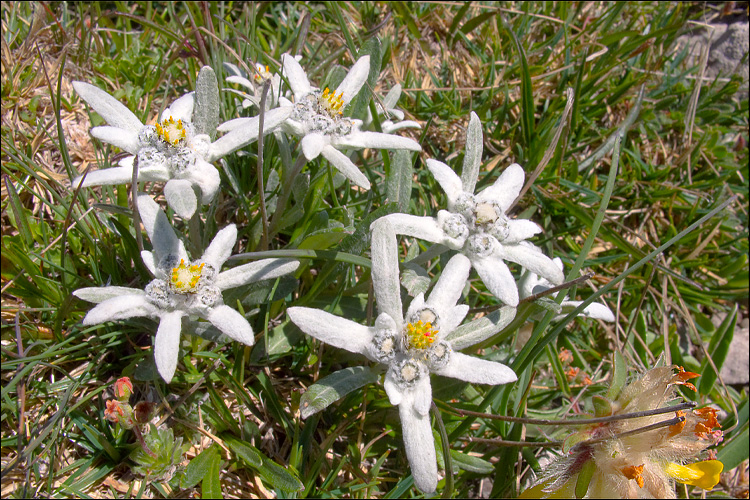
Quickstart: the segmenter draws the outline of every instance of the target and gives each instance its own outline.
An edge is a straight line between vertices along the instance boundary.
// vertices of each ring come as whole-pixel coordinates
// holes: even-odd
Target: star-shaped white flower
[[[438,480],[436,456],[429,415],[432,398],[430,374],[434,373],[472,383],[503,384],[517,381],[515,373],[505,365],[466,355],[455,351],[480,342],[498,331],[503,325],[479,335],[469,329],[464,337],[451,336],[470,310],[467,305],[457,305],[470,271],[470,261],[459,253],[450,259],[427,300],[422,293],[414,298],[405,315],[401,305],[396,236],[388,222],[381,218],[372,225],[372,278],[379,314],[373,327],[367,327],[320,310],[302,307],[288,308],[290,319],[304,332],[328,344],[362,354],[371,360],[388,365],[384,385],[391,404],[398,405],[406,451],[416,486],[424,492],[434,492]],[[508,323],[514,317],[514,309],[506,318]]]
[[[165,109],[156,125],[144,125],[129,109],[108,93],[90,84],[76,81],[72,84],[76,91],[109,125],[92,128],[91,135],[106,143],[116,146],[132,155],[120,161],[121,166],[87,173],[82,187],[91,186],[125,184],[132,182],[133,162],[138,158],[138,181],[165,181],[164,194],[170,206],[182,217],[191,217],[196,210],[198,201],[194,186],[200,190],[202,204],[209,204],[218,191],[220,183],[219,171],[210,163],[257,140],[259,129],[258,118],[248,118],[243,127],[212,141],[206,130],[204,125],[192,122],[195,103],[194,91],[182,96]],[[291,112],[280,108],[266,113],[263,133],[272,132]],[[73,180],[73,187],[78,186],[81,176]]]
[[[142,251],[143,262],[155,277],[144,290],[113,286],[84,288],[73,292],[77,297],[97,304],[83,319],[83,325],[96,325],[104,322],[143,316],[160,319],[154,343],[154,353],[157,369],[167,383],[171,382],[177,363],[183,317],[196,317],[205,319],[230,338],[248,345],[254,344],[254,334],[248,321],[238,312],[223,303],[222,291],[254,282],[273,278],[293,272],[300,262],[286,259],[266,259],[246,264],[221,272],[221,268],[230,255],[237,238],[237,228],[233,223],[219,231],[200,259],[191,262],[182,241],[177,237],[165,214],[148,195],[138,195],[138,205],[143,223],[153,245],[153,251]]]
[[[300,137],[300,144],[304,157],[309,161],[321,155],[345,176],[357,185],[365,189],[370,189],[369,180],[340,149],[360,149],[364,148],[421,150],[419,144],[411,139],[382,133],[361,131],[362,120],[353,119],[343,116],[343,110],[358,93],[365,82],[369,73],[370,61],[369,56],[363,56],[354,65],[339,86],[332,92],[327,88],[322,91],[311,85],[305,72],[295,58],[286,53],[282,57],[283,70],[294,95],[294,104],[283,96],[279,97],[280,108],[291,110],[291,115],[282,123],[282,128],[286,133]],[[225,131],[243,125],[246,118],[238,118],[224,124],[219,130]]]
[[[526,270],[519,281],[518,286],[521,299],[546,291],[555,286],[546,279],[541,278],[533,272]],[[581,315],[592,318],[614,323],[615,319],[613,312],[604,303],[590,303],[581,313]],[[571,300],[565,299],[560,305],[562,314],[555,317],[555,319],[559,319],[581,305],[582,301]],[[559,258],[554,258],[552,262],[563,272],[563,261]],[[559,292],[552,294],[556,297]]]
[[[499,176],[495,183],[474,195],[482,154],[482,141],[481,124],[476,114],[472,112],[467,137],[467,146],[462,176],[458,176],[447,164],[430,159],[425,163],[448,197],[448,210],[440,210],[436,217],[421,217],[398,213],[385,216],[393,226],[397,234],[408,235],[443,245],[466,255],[490,292],[503,302],[514,307],[518,305],[519,297],[516,282],[504,260],[514,262],[558,285],[564,281],[563,273],[539,248],[524,240],[541,232],[541,227],[529,220],[507,218],[506,212],[519,194],[524,182],[524,170],[517,164],[512,164]]]
[[[232,83],[240,85],[247,89],[252,93],[241,92],[231,89],[226,89],[235,93],[243,98],[241,104],[244,109],[254,106],[259,108],[260,104],[262,89],[265,82],[270,80],[270,85],[266,101],[266,109],[272,109],[277,107],[281,93],[281,76],[277,73],[272,73],[267,65],[263,65],[260,63],[254,63],[254,71],[249,75],[233,64],[228,62],[223,63],[225,69],[230,75],[226,77],[226,81]],[[224,130],[231,130],[234,122],[231,120],[222,125]],[[297,61],[301,60],[302,55],[294,56]]]

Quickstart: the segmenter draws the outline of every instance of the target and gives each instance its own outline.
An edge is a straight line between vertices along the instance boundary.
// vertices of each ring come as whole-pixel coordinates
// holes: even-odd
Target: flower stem
[[[257,165],[257,177],[262,227],[262,235],[260,243],[260,251],[264,251],[268,249],[268,242],[269,238],[268,231],[268,221],[265,200],[265,195],[263,179],[263,138],[264,120],[266,108],[267,95],[270,87],[270,79],[267,79],[263,85],[260,102],[258,146]]]
[[[139,251],[143,251],[143,240],[140,228],[140,216],[138,208],[137,200],[138,184],[137,184],[139,160],[138,159],[138,155],[135,155],[133,162],[133,169],[131,187],[131,198],[133,206],[133,221],[136,240]]]
[[[656,423],[640,428],[618,434],[615,434],[580,442],[573,446],[571,450],[584,447],[601,442],[617,439],[637,434],[651,431],[657,429],[670,426],[684,421],[686,417],[674,417],[674,418]],[[509,441],[501,439],[491,439],[472,437],[466,438],[459,438],[459,440],[476,443],[491,444],[500,447],[532,447],[543,448],[563,446],[564,441],[549,441],[539,442],[517,441]]]
[[[472,416],[510,422],[540,425],[566,425],[570,426],[581,425],[586,425],[611,422],[635,418],[639,418],[694,408],[697,403],[689,401],[677,405],[636,412],[594,418],[582,419],[563,419],[557,420],[507,416],[476,412],[451,407],[450,410],[461,416]]]
[[[679,416],[671,419],[654,423],[640,428],[609,436],[587,440],[576,444],[572,449],[610,440],[617,439],[633,435],[642,433],[661,428],[675,425],[685,421],[685,416]]]
[[[561,290],[566,289],[578,284],[586,281],[594,276],[594,272],[591,272],[572,280],[566,282],[562,284],[548,289],[536,294],[531,295],[525,298],[520,300],[519,303],[531,302],[535,301],[540,298],[546,296],[553,294]]]
[[[276,209],[271,219],[269,230],[269,238],[276,234],[290,196],[294,179],[301,171],[304,166],[308,161],[302,153],[297,159],[291,170],[287,172],[283,179],[282,190],[277,201]]]
[[[438,408],[433,401],[431,407],[431,412],[434,416],[438,429],[440,435],[445,467],[445,488],[443,491],[442,498],[451,498],[453,490],[453,469],[447,432]]]
[[[136,425],[131,428],[143,449],[147,454],[153,458],[158,458],[155,452],[150,449],[146,443],[142,433],[137,425]]]

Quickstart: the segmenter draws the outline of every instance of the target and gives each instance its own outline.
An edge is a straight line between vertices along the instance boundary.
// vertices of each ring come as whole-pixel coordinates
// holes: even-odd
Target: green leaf
[[[431,280],[427,272],[420,266],[411,262],[407,262],[404,266],[404,270],[401,275],[401,283],[407,291],[410,296],[414,297],[420,293],[425,293],[429,287]]]
[[[712,337],[708,348],[708,352],[716,367],[720,371],[727,357],[734,334],[737,317],[738,307],[736,303],[733,311],[729,314],[726,317]],[[706,395],[710,393],[717,378],[717,373],[711,365],[708,359],[704,359],[701,368],[701,378],[699,382],[698,389],[699,394]]]
[[[458,327],[447,335],[445,340],[451,343],[454,350],[460,350],[477,344],[493,336],[511,323],[516,315],[516,308],[505,306],[500,309],[478,319],[462,325]]]
[[[92,444],[98,444],[104,452],[108,455],[110,459],[116,463],[120,461],[120,454],[103,434],[92,426],[80,420],[76,419],[76,423],[84,429],[87,436],[91,440]]]
[[[597,469],[594,460],[587,460],[583,465],[576,481],[575,490],[575,494],[576,498],[584,498],[587,492],[594,473]]]
[[[339,252],[360,255],[370,246],[370,226],[372,222],[380,217],[390,214],[397,210],[397,206],[393,203],[389,203],[373,211],[368,214],[357,227],[354,233],[345,238],[336,249]],[[330,262],[320,270],[315,282],[306,295],[303,296],[298,303],[299,306],[305,305],[315,298],[320,291],[331,283],[339,274],[345,270],[347,264],[336,262]]]
[[[208,66],[203,66],[198,75],[196,82],[195,99],[193,117],[193,121],[197,134],[206,134],[210,136],[212,140],[216,138],[216,129],[219,124],[219,92],[217,79],[214,70]]]
[[[334,227],[309,235],[299,244],[298,249],[324,250],[337,244],[344,238],[350,234],[342,227]]]
[[[627,375],[627,366],[623,357],[619,351],[615,351],[613,358],[613,370],[612,381],[609,389],[607,393],[607,398],[610,400],[615,400],[619,395],[623,387],[624,387]]]
[[[483,23],[497,14],[495,11],[489,10],[469,20],[461,27],[460,31],[465,34],[467,34]]]
[[[643,85],[640,90],[637,98],[631,110],[615,132],[610,135],[607,140],[588,157],[578,165],[578,172],[582,172],[588,169],[594,165],[607,154],[614,149],[615,144],[619,137],[626,137],[628,132],[640,114],[645,93],[645,85]]]
[[[199,482],[209,473],[213,465],[215,459],[220,460],[217,447],[213,445],[206,449],[193,459],[190,462],[186,468],[184,474],[180,480],[180,487],[184,489],[191,488],[195,486]]]
[[[211,458],[208,468],[202,482],[202,498],[209,498],[218,499],[223,498],[220,479],[222,459],[218,453],[214,453]]]
[[[382,56],[381,43],[377,36],[375,36],[366,41],[357,55],[357,59],[366,55],[370,55],[370,66],[367,80],[365,84],[350,104],[350,116],[357,118],[364,118],[366,114],[366,109],[369,105],[372,94],[371,89],[374,89],[379,78],[382,61]]]
[[[11,213],[13,217],[13,221],[27,246],[33,246],[34,242],[30,227],[27,220],[26,215],[14,185],[6,176],[5,181],[11,207]]]
[[[748,426],[746,425],[743,430],[724,446],[717,454],[717,459],[721,461],[724,465],[724,471],[726,472],[738,466],[744,461],[748,459],[750,445],[748,431]]]
[[[558,386],[566,398],[570,396],[570,390],[566,374],[561,362],[555,351],[550,344],[545,347],[545,349],[549,362],[552,367],[554,375],[557,380]]]
[[[305,335],[290,322],[286,322],[270,330],[268,334],[267,343],[263,338],[259,341],[251,352],[250,361],[253,363],[265,362],[266,358],[273,357],[277,357],[291,352],[293,346],[299,342]]]
[[[494,466],[489,462],[481,458],[469,455],[456,450],[451,449],[450,452],[453,463],[461,469],[480,474],[489,474],[494,472]]]
[[[414,38],[416,40],[421,42],[423,39],[422,33],[414,20],[416,17],[410,10],[410,3],[406,2],[403,3],[399,2],[395,2],[390,4],[400,17],[402,21],[406,24],[407,28]]]
[[[287,492],[294,492],[303,490],[305,487],[291,467],[283,467],[276,463],[266,458],[257,470],[261,477],[275,488]]]
[[[367,384],[377,381],[379,373],[366,366],[358,366],[345,368],[325,377],[314,384],[302,395],[300,403],[301,415],[303,419],[324,409],[347,394]]]
[[[249,466],[253,468],[257,468],[261,466],[263,462],[263,455],[254,447],[244,443],[230,435],[224,435],[223,438],[226,445],[230,448],[233,453],[239,457]]]
[[[592,396],[592,401],[596,417],[603,417],[607,416],[612,415],[613,411],[613,407],[612,402],[608,399],[598,395]]]
[[[236,300],[240,299],[243,306],[251,306],[255,304],[262,304],[281,299],[291,292],[297,287],[298,283],[292,274],[280,276],[279,278],[260,281],[242,287],[238,287],[224,292],[225,303],[230,304],[236,303]]]
[[[386,193],[389,201],[397,204],[398,211],[404,213],[408,212],[412,189],[413,167],[411,152],[404,150],[397,150],[393,152],[393,157],[387,177],[386,182]]]
[[[542,312],[551,312],[557,315],[561,313],[563,309],[561,305],[554,300],[548,297],[540,297],[533,303],[540,307],[545,311]]]
[[[451,25],[448,31],[448,36],[454,39],[459,25],[470,7],[472,2],[464,2],[460,9],[458,11],[453,18]]]
[[[476,113],[472,112],[470,116],[466,137],[465,153],[461,175],[461,180],[464,192],[473,193],[476,185],[481,164],[483,151],[483,139],[482,124]]]
[[[586,432],[576,432],[569,435],[563,442],[562,450],[565,455],[571,448],[577,444],[590,438],[590,434]]]
[[[531,78],[527,58],[524,50],[516,35],[513,31],[500,17],[503,25],[513,41],[517,49],[521,64],[521,124],[525,146],[530,150],[534,136],[534,108]]]
[[[281,466],[271,460],[254,447],[245,443],[230,435],[223,435],[224,442],[230,449],[234,453],[244,461],[246,465],[255,470],[263,479],[274,487],[285,492],[292,492],[301,490],[305,487],[291,468]]]

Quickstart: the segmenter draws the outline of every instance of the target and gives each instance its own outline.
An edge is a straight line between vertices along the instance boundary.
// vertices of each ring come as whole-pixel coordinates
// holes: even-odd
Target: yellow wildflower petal
[[[518,497],[520,499],[556,499],[575,498],[575,487],[577,474],[557,488],[551,491],[543,491],[552,484],[555,478],[550,478],[524,490]]]
[[[708,460],[706,461],[698,462],[684,466],[674,463],[669,463],[664,471],[678,482],[699,487],[710,491],[719,481],[721,472],[723,471],[723,463],[717,460]]]

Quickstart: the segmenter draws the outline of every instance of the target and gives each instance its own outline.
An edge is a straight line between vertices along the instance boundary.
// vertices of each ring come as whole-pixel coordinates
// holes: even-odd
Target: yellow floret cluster
[[[205,264],[186,266],[183,258],[181,260],[180,265],[172,269],[171,280],[172,288],[179,293],[191,293],[195,292],[202,274],[202,270]]]
[[[331,92],[327,86],[319,99],[319,104],[332,116],[342,114],[342,109],[344,105],[343,96],[343,91],[337,96],[335,92]]]
[[[408,344],[409,348],[426,349],[432,345],[436,338],[438,331],[432,329],[432,325],[430,322],[424,323],[421,320],[415,323],[407,323],[406,332]]]
[[[155,126],[157,133],[164,141],[173,146],[177,146],[180,142],[186,138],[186,131],[182,120],[175,121],[171,116],[169,118],[162,121],[162,123],[157,123]]]

